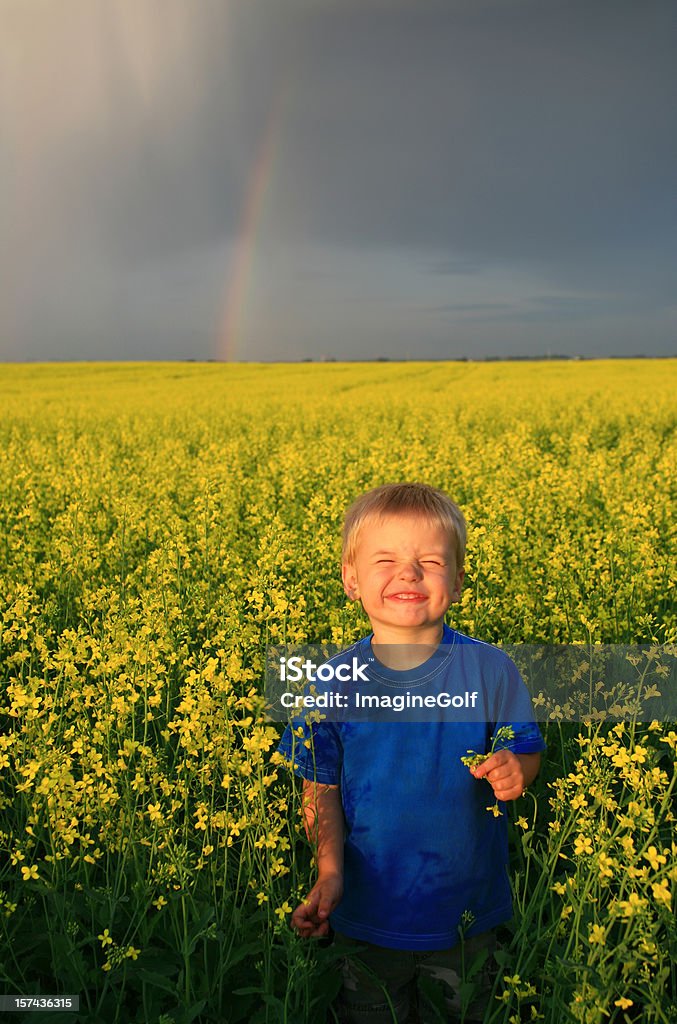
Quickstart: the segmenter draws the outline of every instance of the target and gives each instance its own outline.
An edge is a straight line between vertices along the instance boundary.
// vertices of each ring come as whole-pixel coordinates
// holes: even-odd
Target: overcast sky
[[[662,0],[168,0],[0,0],[0,359],[247,359],[448,357],[544,354],[677,354],[677,3]]]

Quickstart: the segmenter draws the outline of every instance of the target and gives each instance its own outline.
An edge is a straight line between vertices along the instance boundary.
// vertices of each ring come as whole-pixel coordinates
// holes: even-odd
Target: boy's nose
[[[415,561],[410,561],[402,564],[400,568],[400,578],[407,580],[414,580],[420,578],[420,568]]]

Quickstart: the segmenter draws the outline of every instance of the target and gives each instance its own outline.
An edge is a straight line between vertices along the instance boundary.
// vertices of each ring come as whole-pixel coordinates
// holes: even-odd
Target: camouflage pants
[[[467,939],[451,949],[431,951],[406,951],[374,946],[335,932],[335,943],[338,949],[346,951],[342,963],[343,985],[337,1008],[341,1024],[449,1024],[482,1022],[489,1004],[496,970],[492,954],[496,945],[494,931],[488,931]],[[461,986],[465,975],[467,983],[466,1007],[463,1013]]]

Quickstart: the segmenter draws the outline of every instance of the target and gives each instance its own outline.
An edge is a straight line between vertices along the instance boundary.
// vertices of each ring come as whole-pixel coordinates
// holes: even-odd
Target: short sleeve
[[[514,733],[514,737],[501,745],[506,747],[516,753],[533,753],[542,751],[547,747],[535,718],[530,695],[514,662],[506,656],[502,656],[499,686],[496,690],[496,700],[494,708],[494,736],[501,726],[510,726]]]
[[[295,719],[286,727],[278,746],[278,751],[296,774],[306,779],[329,785],[340,785],[343,757],[342,746],[336,725],[334,722],[309,723],[302,719]]]

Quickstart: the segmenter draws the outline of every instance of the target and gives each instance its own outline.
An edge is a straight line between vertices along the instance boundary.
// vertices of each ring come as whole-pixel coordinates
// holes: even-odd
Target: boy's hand
[[[505,801],[514,800],[521,796],[527,784],[528,784],[521,759],[524,755],[519,756],[504,748],[495,752],[481,764],[470,770],[476,779],[486,778],[491,785],[495,796],[497,800]]]
[[[338,874],[329,874],[318,880],[310,892],[305,902],[299,905],[292,914],[291,921],[292,926],[297,930],[300,936],[306,938],[327,936],[329,929],[329,915],[339,903],[343,894],[343,877]]]

